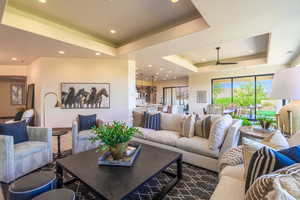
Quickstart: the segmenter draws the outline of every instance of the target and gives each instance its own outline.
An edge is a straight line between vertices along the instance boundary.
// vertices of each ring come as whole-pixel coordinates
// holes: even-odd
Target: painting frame
[[[111,105],[111,94],[110,83],[105,83],[85,82],[62,82],[60,85],[60,100],[62,105],[61,109],[110,109]],[[75,100],[72,101],[72,97],[68,99],[68,96],[72,91],[75,96]],[[96,94],[98,98],[94,100],[96,101],[91,101],[90,99],[92,95],[90,94],[94,92],[94,98]],[[96,89],[96,93],[94,89],[93,90],[92,92],[92,87]],[[83,89],[84,89],[83,92],[79,92]],[[103,89],[105,89],[105,90],[102,94]],[[80,97],[79,99],[78,101],[78,97]],[[70,88],[73,87],[73,89]]]
[[[11,105],[25,105],[25,84],[19,83],[12,83],[10,86],[10,101]]]

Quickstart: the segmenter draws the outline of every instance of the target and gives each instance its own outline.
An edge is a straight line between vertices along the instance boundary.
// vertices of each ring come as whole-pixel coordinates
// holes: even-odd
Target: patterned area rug
[[[183,163],[183,177],[181,181],[169,192],[165,198],[165,200],[209,200],[218,182],[218,177],[217,173],[206,170],[202,168],[196,167],[189,164]],[[153,196],[159,192],[166,183],[171,179],[166,175],[162,173],[156,177],[152,178],[149,182],[142,186],[135,192],[129,196],[126,200],[151,200]],[[71,189],[76,193],[76,200],[102,200],[99,198],[97,198],[95,194],[87,187],[83,184],[77,181],[65,186]],[[44,170],[55,170],[55,162],[48,167],[41,169]],[[175,166],[172,166],[167,170],[174,173],[176,172]],[[71,178],[70,175],[66,174],[66,178]],[[70,154],[70,151],[67,151],[66,154]]]
[[[199,168],[185,163],[183,165],[183,178],[168,194],[165,198],[165,200],[209,200],[215,188],[218,181],[218,178],[216,173]],[[136,192],[129,196],[126,200],[151,200],[154,195],[158,193],[161,189],[170,179],[167,175],[163,174],[158,175],[160,176],[154,178],[140,188]],[[96,198],[96,196],[84,185],[79,182],[75,182],[67,186],[69,188],[76,192],[77,200],[100,200],[100,198]],[[168,170],[175,173],[175,169],[172,165]]]

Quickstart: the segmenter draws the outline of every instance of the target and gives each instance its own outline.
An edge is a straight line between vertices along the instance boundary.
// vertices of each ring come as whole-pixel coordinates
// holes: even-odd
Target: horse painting
[[[110,85],[108,84],[96,84],[82,83],[84,84],[76,83],[62,83],[61,100],[62,104],[62,108],[67,109],[86,109],[109,108],[110,104],[109,102],[110,100]]]

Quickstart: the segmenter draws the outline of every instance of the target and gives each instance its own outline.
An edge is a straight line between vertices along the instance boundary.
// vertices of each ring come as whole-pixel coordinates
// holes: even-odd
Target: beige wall
[[[22,107],[23,106],[15,105],[11,105],[10,102],[10,90],[11,84],[14,82],[3,81],[5,80],[0,80],[0,117],[14,116],[16,113],[18,108]],[[0,76],[27,76],[28,65],[0,65]]]
[[[0,117],[8,117],[15,116],[16,113],[18,108],[21,108],[25,106],[23,105],[11,105],[11,99],[10,95],[11,89],[11,84],[16,83],[18,82],[4,81],[6,80],[0,80]]]
[[[135,69],[129,69],[135,67],[135,63],[130,63],[126,60],[122,59],[90,59],[68,58],[40,58],[30,65],[29,75],[29,83],[36,83],[36,97],[37,123],[42,124],[43,120],[41,113],[43,113],[43,95],[48,92],[53,92],[60,93],[60,84],[63,82],[106,83],[110,83],[110,94],[111,108],[109,109],[66,109],[54,108],[55,100],[55,96],[48,96],[45,110],[47,114],[46,127],[71,127],[72,121],[76,118],[78,114],[92,114],[97,113],[99,117],[105,121],[118,120],[129,122],[130,110],[132,107],[132,97],[134,93],[129,91],[129,84],[135,84],[135,82],[131,81],[130,74],[134,77],[135,75]]]
[[[28,66],[26,65],[0,65],[0,76],[27,76],[28,70]]]
[[[203,108],[207,106],[207,104],[197,104],[196,101],[196,92],[199,90],[206,90],[208,95],[208,103],[212,102],[211,101],[211,79],[218,78],[237,76],[253,75],[262,74],[274,73],[281,69],[285,68],[288,66],[286,65],[261,65],[257,66],[245,67],[242,69],[233,69],[229,71],[223,71],[211,73],[195,73],[190,75],[189,78],[189,98],[190,112],[202,113],[203,109]],[[220,66],[220,71],[222,68],[222,66]]]
[[[182,79],[177,79],[173,80],[163,81],[155,82],[154,85],[155,86],[157,87],[157,103],[162,103],[163,99],[163,88],[165,87],[169,87],[184,86],[188,86],[189,83],[188,78],[180,78]]]

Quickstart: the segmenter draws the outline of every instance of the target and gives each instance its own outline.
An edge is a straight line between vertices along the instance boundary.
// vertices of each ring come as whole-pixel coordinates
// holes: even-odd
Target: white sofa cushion
[[[176,141],[176,146],[181,149],[192,153],[195,153],[211,157],[218,158],[219,152],[218,150],[215,151],[210,149],[209,146],[209,140],[201,137],[195,136],[194,137],[188,138],[184,137],[180,138]]]
[[[184,115],[180,114],[175,114],[161,113],[161,129],[163,130],[167,130],[172,131],[181,132],[182,128],[182,124],[184,117]]]
[[[211,148],[213,150],[218,150],[221,146],[226,136],[227,131],[233,122],[233,120],[231,116],[229,115],[225,115],[213,122],[213,123],[210,130],[209,141],[209,148]]]
[[[17,159],[21,159],[27,156],[31,156],[33,154],[38,152],[42,152],[45,149],[47,149],[47,145],[49,145],[45,142],[33,141],[28,141],[20,143],[14,145],[15,157]]]
[[[87,140],[91,138],[96,136],[96,135],[91,129],[89,130],[85,130],[78,132],[78,137],[81,139],[87,139]]]
[[[227,176],[222,176],[210,200],[243,200],[245,197],[244,186],[244,182],[235,178],[234,178]]]
[[[219,177],[222,178],[224,176],[226,176],[237,179],[241,181],[244,181],[244,169],[245,169],[243,164],[239,164],[241,165],[231,166],[226,166],[220,173]]]
[[[156,132],[155,130],[146,128],[139,127],[135,127],[141,132],[134,135],[134,136],[138,138],[145,139],[146,139],[146,135],[150,134],[151,133],[155,134],[153,133]]]
[[[288,142],[287,140],[281,132],[282,131],[277,130],[276,132],[268,137],[264,138],[262,142],[261,143],[273,148],[277,150],[288,148],[290,147]]]
[[[135,137],[136,137],[154,142],[161,143],[159,144],[164,144],[172,146],[176,146],[176,139],[177,141],[180,137],[180,132],[171,131],[165,130],[156,131],[151,129],[141,128],[138,129],[141,131],[142,131],[142,135],[135,135]]]

